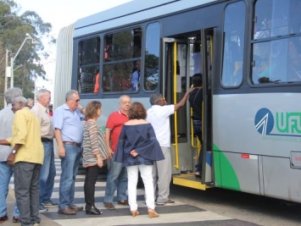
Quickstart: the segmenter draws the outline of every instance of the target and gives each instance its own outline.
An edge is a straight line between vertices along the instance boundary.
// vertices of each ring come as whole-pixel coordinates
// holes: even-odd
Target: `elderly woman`
[[[154,189],[152,173],[153,162],[164,159],[162,151],[157,140],[153,129],[150,123],[145,120],[146,116],[146,111],[143,105],[138,102],[134,102],[129,111],[129,121],[124,124],[121,134],[115,157],[115,161],[123,163],[127,167],[128,179],[128,197],[131,214],[134,218],[139,215],[137,200],[137,193],[138,171],[140,172],[144,185],[145,190],[146,204],[148,208],[148,217],[153,218],[159,216],[155,209]]]

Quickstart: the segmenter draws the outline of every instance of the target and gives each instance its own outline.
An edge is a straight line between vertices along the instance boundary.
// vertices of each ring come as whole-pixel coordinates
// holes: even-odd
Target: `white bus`
[[[196,73],[203,73],[203,86],[202,123],[203,139],[201,155],[203,155],[201,178],[195,177],[193,173],[200,145],[194,135],[191,120],[191,110],[188,104],[171,118],[172,132],[173,184],[204,190],[213,187],[218,187],[294,201],[301,202],[301,55],[301,0],[218,0],[151,0],[145,1],[135,0],[118,7],[78,20],[70,27],[63,29],[58,39],[57,63],[55,89],[55,105],[63,104],[66,91],[76,88],[80,93],[82,105],[94,99],[102,101],[104,111],[99,124],[105,125],[106,118],[113,111],[117,109],[119,96],[125,94],[149,107],[149,96],[154,93],[162,93],[169,103],[175,103],[182,97],[189,86],[191,76]],[[140,69],[138,84],[134,87],[131,81],[133,70]]]

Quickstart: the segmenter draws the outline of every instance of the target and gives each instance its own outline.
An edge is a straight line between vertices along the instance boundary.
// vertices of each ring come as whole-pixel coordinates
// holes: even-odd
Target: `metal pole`
[[[30,37],[26,36],[19,48],[14,56],[15,57],[11,57],[11,76],[10,87],[13,88],[14,84],[14,62],[20,52],[24,45],[26,41],[30,39],[32,40],[31,35]]]
[[[6,92],[7,88],[7,81],[8,73],[7,75],[8,71],[7,69],[8,65],[8,57],[9,51],[10,50],[6,49],[6,57],[5,72],[5,79],[4,90],[4,94]]]

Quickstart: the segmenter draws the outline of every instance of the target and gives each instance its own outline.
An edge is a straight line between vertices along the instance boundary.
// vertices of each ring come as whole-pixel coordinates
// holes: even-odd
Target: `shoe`
[[[12,223],[20,223],[20,221],[19,217],[13,216],[12,221]]]
[[[128,205],[128,200],[121,200],[123,201],[118,201],[118,204],[121,205],[128,206],[129,204]]]
[[[115,205],[114,207],[113,203],[104,203],[104,207],[108,209],[112,209],[111,210],[115,209]]]
[[[5,216],[0,217],[0,221],[1,223],[8,220],[8,216],[7,215],[3,215]]]
[[[65,207],[67,208],[60,209],[58,210],[58,214],[71,215],[76,215],[77,213],[77,211],[73,209],[69,208],[71,207]]]
[[[54,202],[51,200],[41,203],[45,206],[43,207],[54,207],[58,206],[58,203]]]
[[[175,203],[175,201],[170,199],[169,199],[164,203],[167,204],[171,204]]]
[[[86,207],[85,211],[86,209],[86,214],[91,215],[101,215],[103,212],[95,207],[94,205],[93,207],[89,208]]]
[[[83,207],[76,206],[75,204],[72,204],[68,207],[71,209],[77,211],[75,212],[83,211]]]
[[[170,199],[166,200],[168,201],[162,202],[158,201],[157,200],[156,205],[163,206],[167,204],[172,204],[176,202]]]
[[[44,213],[48,211],[48,209],[42,204],[40,204],[39,209],[39,213]]]
[[[132,218],[133,217],[135,217],[141,214],[140,213],[138,210],[133,210],[135,211],[131,211]]]
[[[159,214],[153,209],[148,209],[148,214],[149,218],[154,218],[159,217]]]
[[[34,223],[33,226],[40,226],[40,224],[38,223]]]

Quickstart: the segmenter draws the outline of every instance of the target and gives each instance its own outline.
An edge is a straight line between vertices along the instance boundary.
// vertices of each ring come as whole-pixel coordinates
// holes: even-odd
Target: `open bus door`
[[[193,133],[193,128],[191,110],[188,101],[185,107],[177,111],[171,118],[171,140],[172,142],[171,153],[173,161],[173,184],[205,190],[212,181],[212,171],[211,167],[212,163],[211,153],[212,139],[211,133],[212,129],[211,116],[211,81],[213,52],[212,48],[213,44],[213,28],[186,34],[181,34],[163,39],[163,71],[162,92],[168,103],[176,104],[183,96],[191,84],[191,77],[196,73],[203,73],[203,108],[202,118],[203,144],[200,143]],[[202,169],[202,174],[197,178],[194,173],[196,164],[198,164],[198,155],[203,155]],[[199,153],[200,148],[202,151]]]

